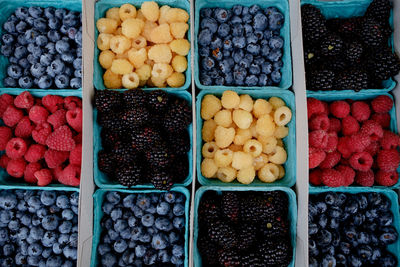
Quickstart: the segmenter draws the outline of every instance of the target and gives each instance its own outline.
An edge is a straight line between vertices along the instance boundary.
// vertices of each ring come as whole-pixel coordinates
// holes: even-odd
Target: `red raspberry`
[[[64,151],[58,151],[50,149],[45,152],[44,156],[46,163],[49,168],[54,168],[60,165],[68,159],[69,155],[69,153]]]
[[[340,163],[340,165],[349,166],[350,166],[349,159],[343,158],[342,156]]]
[[[367,152],[372,156],[374,157],[378,152],[380,149],[380,145],[378,141],[375,141],[371,142],[369,146],[365,149],[365,152]]]
[[[314,114],[318,114],[326,112],[325,111],[324,103],[319,100],[314,98],[308,98],[307,101],[307,107],[308,119],[310,119]]]
[[[316,130],[309,133],[309,144],[311,147],[323,149],[326,148],[328,141],[328,135],[326,131],[320,130]]]
[[[366,120],[368,121],[364,121],[362,126],[361,129],[361,133],[365,134],[365,135],[369,136],[372,141],[376,141],[382,138],[383,136],[383,130],[381,126],[375,121],[371,120]]]
[[[10,158],[5,154],[3,154],[0,158],[0,167],[4,169],[6,169],[9,161],[10,161]]]
[[[309,169],[312,169],[318,167],[323,160],[325,159],[326,155],[326,154],[324,151],[310,147],[309,150]]]
[[[331,118],[329,119],[330,121],[330,126],[328,131],[340,132],[342,128],[341,121],[339,119],[335,118]]]
[[[395,185],[398,181],[399,177],[399,175],[397,171],[391,171],[387,172],[385,171],[379,170],[376,174],[375,180],[377,184],[384,186],[391,186]]]
[[[385,150],[394,149],[400,146],[400,136],[390,131],[385,130],[383,133],[383,136],[380,142],[381,147]]]
[[[67,111],[66,116],[67,121],[68,123],[75,131],[80,132],[82,131],[82,109],[78,107],[77,108]]]
[[[69,160],[71,164],[80,166],[81,165],[82,155],[82,144],[77,144],[75,148],[70,152],[69,156]]]
[[[65,185],[74,186],[79,186],[80,182],[80,171],[81,173],[80,167],[75,166],[70,164],[64,169],[60,177],[59,178],[59,182]]]
[[[374,172],[372,170],[368,170],[366,171],[358,171],[356,175],[356,183],[359,185],[368,187],[373,186],[375,180],[374,176]]]
[[[2,117],[4,113],[8,106],[13,105],[13,97],[7,94],[4,94],[0,96],[0,118]]]
[[[31,137],[33,131],[35,127],[31,122],[28,116],[24,116],[18,123],[16,127],[14,132],[15,136],[23,138],[26,138]]]
[[[344,165],[340,165],[336,167],[336,170],[341,173],[344,179],[343,187],[344,186],[349,186],[354,183],[355,173],[355,171],[349,166]]]
[[[328,115],[329,115],[330,111],[329,110],[329,104],[326,102],[322,102],[322,103],[324,107],[324,109],[323,114]]]
[[[34,175],[34,176],[37,180],[37,185],[40,186],[45,186],[49,185],[52,181],[53,178],[52,175],[51,171],[48,169],[42,169],[40,170],[35,172]]]
[[[315,169],[311,171],[310,170],[309,177],[309,182],[314,185],[321,185],[322,181],[321,183],[322,171],[319,169]]]
[[[328,140],[326,148],[323,150],[328,153],[335,151],[336,150],[337,150],[338,141],[338,137],[336,132],[328,132]]]
[[[49,135],[46,141],[46,145],[51,149],[59,151],[69,151],[73,150],[75,146],[75,142],[73,138],[72,137],[72,133],[69,127],[65,125],[64,125],[55,130],[54,132]]]
[[[330,104],[330,110],[331,114],[337,118],[344,118],[349,115],[350,111],[350,105],[345,101],[335,101]]]
[[[10,128],[8,127],[1,126],[0,129],[0,151],[5,149],[8,142],[11,138],[12,136],[12,132]]]
[[[81,108],[82,108],[82,100],[79,98],[75,96],[67,96],[69,97],[64,98],[64,105],[65,109],[72,110],[78,107]]]
[[[79,133],[73,137],[74,140],[76,144],[81,144],[82,142],[82,132]]]
[[[390,125],[391,119],[390,114],[386,113],[375,113],[371,115],[371,120],[373,120],[379,123],[380,124],[382,128],[386,129],[390,127]]]
[[[367,152],[358,152],[356,153],[355,153],[351,156],[349,161],[352,168],[359,171],[367,171],[367,170],[371,169],[373,163],[373,159],[371,155]]]
[[[349,147],[348,144],[350,140],[350,137],[346,136],[344,137],[340,137],[338,141],[337,150],[341,153],[343,158],[349,158],[351,156],[352,152]]]
[[[7,169],[7,173],[11,176],[17,178],[21,178],[24,174],[25,169],[26,165],[26,161],[21,158],[17,158],[19,159],[12,159],[8,162]]]
[[[54,179],[52,180],[59,181],[63,171],[64,166],[65,168],[64,164],[62,164],[60,165],[55,168],[51,169],[53,176]]]
[[[352,115],[356,120],[361,122],[369,119],[371,112],[369,105],[366,102],[362,101],[355,101],[351,106],[351,113]]]
[[[398,167],[400,163],[400,157],[399,152],[395,149],[390,149],[388,150],[382,150],[378,152],[377,157],[377,162],[378,168],[384,171],[390,172],[391,171],[395,171]]]
[[[46,123],[42,123],[42,124],[37,125],[35,129],[32,132],[32,136],[33,140],[40,144],[41,144],[45,145],[48,137],[51,133],[52,130],[50,124]]]
[[[66,124],[67,120],[66,119],[66,110],[62,109],[60,109],[56,111],[47,118],[47,122],[51,124],[53,127],[53,129],[56,129]]]
[[[42,145],[38,144],[32,144],[28,149],[24,156],[25,160],[31,163],[36,162],[42,159],[44,156],[46,149],[46,147]]]
[[[9,105],[3,114],[3,118],[4,124],[10,127],[14,127],[23,117],[23,111],[14,107],[15,106]]]
[[[47,95],[42,98],[42,103],[44,107],[52,113],[56,112],[58,109],[62,109],[64,105],[64,101],[63,97],[55,95]]]
[[[322,130],[326,131],[329,129],[330,125],[330,121],[327,115],[325,114],[316,114],[318,115],[314,115],[310,120],[309,125],[309,129],[312,130]]]
[[[15,107],[22,109],[30,109],[34,104],[34,98],[28,91],[24,91],[14,99],[14,103]]]
[[[35,184],[37,183],[37,179],[34,175],[34,173],[42,169],[42,168],[41,164],[37,162],[32,162],[34,163],[29,163],[26,167],[24,173],[24,180],[28,183]]]
[[[337,165],[340,161],[341,157],[341,154],[337,151],[333,151],[335,152],[327,153],[326,156],[325,160],[318,166],[323,169],[332,168]]]
[[[330,187],[338,187],[343,186],[343,185],[345,181],[343,175],[338,171],[334,169],[323,169],[322,172],[322,177],[321,179],[323,184]]]
[[[371,101],[371,105],[373,110],[377,113],[385,113],[389,112],[392,108],[393,106],[393,102],[392,98],[386,95],[380,95]]]
[[[15,159],[22,158],[25,154],[27,150],[27,145],[24,139],[20,138],[13,138],[11,139],[10,139],[6,146],[6,152],[7,156],[11,159]]]
[[[30,120],[37,124],[40,124],[46,122],[48,117],[49,113],[45,108],[41,106],[35,105],[29,111],[29,116]]]
[[[361,133],[358,133],[351,135],[348,144],[350,151],[355,152],[361,152],[365,150],[370,144],[371,143],[371,139],[366,135]]]
[[[349,116],[346,117],[342,119],[342,134],[345,135],[351,135],[358,132],[360,128],[358,121],[353,117],[349,115]]]

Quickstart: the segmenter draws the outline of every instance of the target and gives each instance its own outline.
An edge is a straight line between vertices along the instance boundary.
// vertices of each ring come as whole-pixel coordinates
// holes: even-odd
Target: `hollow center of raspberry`
[[[161,69],[157,69],[157,73],[161,74],[160,73],[163,71]]]
[[[124,11],[126,14],[130,14],[131,13],[130,9],[125,9],[125,11]]]
[[[284,120],[286,117],[286,115],[285,114],[281,114],[279,118],[280,120]]]
[[[130,75],[129,80],[132,82],[136,81],[135,80],[135,78],[131,76]]]
[[[141,40],[136,40],[135,42],[138,46],[141,42]]]
[[[209,147],[211,148],[208,148],[208,152],[210,152],[210,153],[214,152],[214,148],[213,147]]]
[[[120,42],[117,42],[115,46],[117,47],[115,48],[118,48],[120,44]]]
[[[251,152],[255,152],[256,150],[255,146],[250,146],[250,150]]]
[[[16,143],[13,145],[13,147],[15,150],[19,150],[21,148],[20,144]]]
[[[357,161],[360,162],[358,163],[362,165],[366,163],[365,160],[366,159],[361,158]]]

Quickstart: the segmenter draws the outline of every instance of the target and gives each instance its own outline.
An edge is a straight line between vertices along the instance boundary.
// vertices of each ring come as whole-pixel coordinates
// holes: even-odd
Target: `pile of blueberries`
[[[0,195],[0,266],[38,266],[43,267],[48,266],[69,267],[76,266],[78,235],[78,212],[79,194],[76,192],[72,192],[40,190],[1,190]]]
[[[326,193],[310,195],[309,212],[309,267],[326,266],[397,266],[397,257],[388,251],[387,246],[396,242],[398,238],[398,234],[394,226],[394,219],[391,210],[391,202],[385,195],[374,192],[372,193],[346,194],[344,193]]]
[[[99,266],[140,266],[144,265],[157,266],[184,266],[185,256],[184,243],[185,245],[185,202],[186,198],[183,194],[176,192],[137,194],[125,194],[111,191],[106,193],[102,207],[104,214],[101,222],[101,226],[104,230],[101,235],[100,242],[97,248],[99,262]]]
[[[276,7],[270,7],[263,9],[257,5],[253,5],[249,7],[239,5],[235,5],[231,9],[217,8],[205,8],[201,9],[200,14],[201,21],[198,35],[200,75],[200,83],[204,85],[225,85],[248,86],[275,86],[280,83],[282,76],[280,71],[283,65],[282,59],[284,40],[280,35],[280,30],[284,23],[284,16]]]
[[[9,64],[6,70],[6,76],[3,81],[3,87],[30,89],[28,88],[38,88],[45,89],[49,88],[72,89],[76,89],[81,88],[82,80],[82,38],[81,13],[64,9],[58,9],[51,7],[44,8],[38,7],[19,7],[15,11],[7,20],[3,26],[4,31],[1,37],[1,54],[8,57]]]

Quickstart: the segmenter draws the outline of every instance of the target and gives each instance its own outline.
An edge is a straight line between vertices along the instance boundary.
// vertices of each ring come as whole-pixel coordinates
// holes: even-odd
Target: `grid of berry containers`
[[[367,1],[322,2],[316,1],[301,1],[301,15],[306,78],[309,154],[309,266],[399,266],[399,223],[398,195],[400,162],[398,126],[396,115],[397,105],[391,91],[397,86],[393,78],[400,71],[400,62],[393,45],[393,18],[392,1],[380,0]]]
[[[82,48],[81,3],[77,1],[50,2],[28,2],[27,1],[0,1],[1,16],[0,21],[1,48],[0,55],[0,155],[1,220],[0,224],[2,250],[0,260],[2,266],[77,266],[79,198],[82,157]]]

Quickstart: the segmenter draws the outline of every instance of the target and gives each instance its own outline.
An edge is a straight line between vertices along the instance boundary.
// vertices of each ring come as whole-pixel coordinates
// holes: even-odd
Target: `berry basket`
[[[7,0],[0,0],[0,11],[2,15],[0,19],[0,25],[2,26],[11,14],[19,7],[29,7],[33,6],[44,7],[64,8],[70,10],[81,12],[82,10],[82,2],[79,0],[67,0],[63,1],[47,0],[36,1],[32,0],[28,1],[20,0],[11,1]],[[4,88],[3,80],[6,76],[7,68],[9,62],[8,58],[0,54],[0,88]],[[67,89],[57,90],[53,85],[52,89],[36,89],[34,91],[51,93],[54,88],[54,91],[63,91],[67,90],[82,91],[82,88],[76,89]],[[20,92],[24,91],[27,89],[14,88],[10,89]],[[0,27],[0,37],[3,33],[3,28],[4,27]]]
[[[262,98],[265,99],[275,96],[280,97],[292,111],[292,120],[288,123],[289,131],[288,136],[282,139],[287,153],[287,160],[284,164],[285,171],[285,175],[283,178],[272,183],[263,183],[257,178],[249,185],[253,186],[285,186],[290,187],[294,185],[296,181],[295,175],[296,167],[296,161],[295,157],[296,151],[296,129],[295,123],[296,119],[295,112],[295,99],[293,93],[289,91],[280,91],[278,95],[275,89],[265,89],[261,91],[255,90],[245,90],[241,89],[227,88],[226,90],[232,90],[239,94],[248,94],[254,99]],[[229,183],[225,183],[217,179],[208,179],[203,176],[201,171],[202,148],[204,143],[202,139],[201,130],[203,126],[203,120],[201,117],[201,103],[204,96],[210,94],[220,97],[223,93],[226,89],[214,89],[212,90],[203,90],[198,94],[196,102],[196,121],[198,129],[197,139],[196,147],[197,145],[197,172],[198,180],[201,185],[214,186],[237,186],[244,185],[235,180],[235,181]]]
[[[368,7],[372,0],[356,0],[334,1],[305,0],[301,0],[301,5],[307,4],[311,4],[315,6],[320,9],[322,14],[328,19],[337,18],[348,18],[363,15]],[[391,77],[387,80],[383,81],[383,89],[370,88],[361,90],[360,92],[376,93],[381,92],[388,92],[394,89],[396,83]],[[354,93],[353,90],[331,90],[327,92],[335,92]],[[390,25],[393,29],[393,15],[391,10],[389,22]],[[393,42],[393,32],[389,39],[389,43],[394,51]],[[308,94],[314,91],[307,90]],[[321,93],[325,91],[316,91]]]
[[[350,93],[346,92],[337,92],[334,94],[329,94],[314,92],[309,92],[308,97],[316,98],[316,99],[324,101],[332,101],[349,99],[354,100],[369,100],[374,98],[380,95],[387,95],[393,99],[393,96],[388,93],[376,92],[369,92],[367,93],[358,93],[354,92]],[[390,126],[390,130],[395,133],[398,133],[396,113],[395,109],[397,104],[395,102],[393,106],[389,113],[391,118]],[[320,186],[316,187],[316,186],[310,184],[310,188],[328,188],[333,189],[330,187],[324,186]],[[389,188],[399,188],[400,184],[400,179],[395,185]],[[388,188],[383,186],[373,186],[373,188]],[[400,165],[397,170],[400,174]],[[350,187],[355,187],[354,185]]]
[[[232,187],[210,186],[202,186],[196,193],[195,197],[194,208],[194,248],[193,259],[195,267],[202,267],[202,261],[200,253],[197,245],[199,225],[198,224],[198,208],[202,197],[205,192],[210,190],[217,191],[220,195],[221,191],[240,191],[244,192],[259,191],[281,191],[287,194],[289,202],[288,219],[291,223],[290,228],[291,241],[293,249],[293,258],[291,262],[288,266],[293,267],[295,263],[296,238],[297,224],[297,207],[296,196],[294,192],[290,189],[285,187],[270,187],[266,188],[254,187]]]
[[[399,222],[400,218],[399,212],[398,195],[392,190],[385,189],[369,188],[328,188],[330,189],[322,188],[317,188],[313,187],[315,188],[310,188],[309,194],[312,195],[323,193],[334,192],[341,192],[349,194],[370,193],[374,192],[385,195],[389,199],[391,203],[391,211],[393,215],[393,225],[396,229],[399,234],[400,232],[400,226]],[[400,250],[400,238],[395,243],[388,245],[388,249],[393,255],[397,256],[397,260],[399,260]]]
[[[100,242],[101,228],[100,223],[103,216],[102,206],[105,196],[107,192],[115,191],[120,193],[137,194],[162,193],[168,191],[152,190],[148,190],[142,191],[136,190],[114,189],[100,189],[95,192],[93,196],[94,202],[94,222],[93,237],[92,246],[91,263],[90,267],[94,267],[99,265],[99,258],[97,254],[97,248]],[[189,244],[189,214],[190,192],[186,188],[182,187],[174,187],[170,191],[182,193],[186,197],[185,204],[185,255],[184,266],[187,267],[189,260],[188,248]]]
[[[98,152],[103,148],[100,134],[101,130],[101,126],[97,122],[97,109],[93,109],[93,120],[94,128],[93,132],[94,140],[93,152],[94,162],[94,180],[97,186],[101,188],[129,188],[112,180],[104,173],[99,170],[98,165]],[[190,149],[188,153],[187,152],[189,165],[189,171],[188,175],[182,184],[174,184],[180,186],[188,186],[192,181],[192,164],[193,136],[192,123],[188,128],[189,135],[190,139]],[[172,91],[168,93],[181,98],[185,99],[191,107],[191,94],[185,91]],[[134,186],[131,188],[155,188],[151,183]],[[122,90],[117,90],[122,92],[127,89]]]
[[[15,90],[15,88],[7,88],[1,89],[0,87],[0,94],[18,95],[25,91],[29,91],[33,97],[43,97],[47,95],[58,95],[63,97],[72,96],[76,96],[80,98],[82,97],[82,91],[72,90],[46,90],[30,89],[26,89],[22,90],[22,89]],[[35,185],[31,185],[23,181],[23,179],[23,178],[13,178],[9,176],[5,169],[0,168],[0,184],[10,186],[12,187],[19,186],[25,187],[21,189],[28,189],[26,188],[32,189],[41,188]],[[42,188],[47,188],[47,187],[56,189],[61,188],[75,188],[71,187],[58,183],[52,183]],[[3,125],[3,121],[0,119],[0,125]],[[0,155],[1,155],[5,152],[1,150]],[[22,180],[20,183],[18,179]]]
[[[197,0],[195,7],[195,33],[194,46],[195,50],[194,61],[195,85],[200,89],[228,89],[230,86],[221,86],[213,85],[209,86],[201,84],[200,79],[200,65],[198,41],[198,36],[200,29],[200,12],[202,8],[212,7],[230,8],[238,4],[249,7],[255,4],[259,5],[261,8],[276,7],[284,16],[284,24],[280,31],[280,36],[284,39],[283,54],[282,56],[283,66],[281,70],[282,74],[282,78],[280,84],[277,86],[269,86],[265,87],[255,86],[243,87],[246,89],[263,89],[267,88],[274,89],[288,89],[292,84],[292,63],[291,59],[290,36],[289,7],[288,0],[281,1],[279,0],[257,1],[245,1],[240,2],[229,0],[224,0],[216,2],[209,0]]]
[[[95,25],[95,37],[94,60],[94,78],[94,86],[98,89],[106,89],[103,81],[103,77],[104,71],[99,62],[98,59],[100,52],[97,46],[97,38],[99,33]],[[129,2],[125,0],[101,0],[96,2],[95,7],[94,23],[96,26],[96,21],[100,18],[105,17],[106,11],[113,7],[118,7]],[[172,7],[181,8],[185,10],[190,14],[190,5],[189,1],[185,0],[157,0],[156,2],[160,5],[169,5]],[[188,67],[185,73],[185,82],[183,86],[176,88],[167,87],[166,90],[170,90],[174,91],[179,90],[184,90],[188,89],[191,82],[191,50],[186,57],[188,62]],[[146,0],[140,0],[130,4],[135,5],[137,9]],[[187,34],[188,41],[190,42],[190,18],[188,22],[189,28]]]

